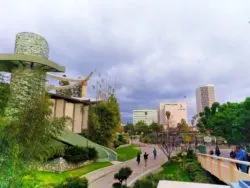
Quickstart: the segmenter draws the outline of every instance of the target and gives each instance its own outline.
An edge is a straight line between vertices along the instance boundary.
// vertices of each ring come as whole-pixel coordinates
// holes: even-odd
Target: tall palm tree
[[[168,111],[166,111],[166,116],[168,121],[167,124],[167,131],[169,131],[169,126],[170,126],[169,122],[171,115],[172,114]]]

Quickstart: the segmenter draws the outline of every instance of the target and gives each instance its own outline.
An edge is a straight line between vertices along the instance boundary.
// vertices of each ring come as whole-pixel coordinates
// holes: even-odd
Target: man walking
[[[148,155],[145,151],[144,156],[145,168],[147,165]]]

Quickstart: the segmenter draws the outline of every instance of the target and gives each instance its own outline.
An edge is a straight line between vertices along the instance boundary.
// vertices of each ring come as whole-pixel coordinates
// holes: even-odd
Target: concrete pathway
[[[133,171],[132,175],[130,177],[127,182],[128,186],[132,184],[138,179],[147,174],[160,168],[162,164],[164,164],[167,160],[166,156],[163,153],[158,146],[148,145],[141,148],[144,154],[145,150],[149,155],[148,163],[146,167],[145,167],[143,158],[142,153],[141,158],[141,164],[138,166],[135,158],[129,161],[109,167],[107,167],[96,172],[91,173],[86,175],[86,176],[89,181],[89,188],[99,188],[103,187],[108,188],[112,188],[112,184],[115,182],[114,178],[114,174],[118,172],[120,168],[125,167],[130,167]],[[158,155],[156,160],[153,159],[153,148],[156,147]]]

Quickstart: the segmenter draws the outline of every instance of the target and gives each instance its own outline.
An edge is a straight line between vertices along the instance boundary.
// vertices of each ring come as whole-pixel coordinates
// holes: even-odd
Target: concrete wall
[[[74,119],[73,128],[73,132],[77,133],[81,133],[82,121],[83,112],[82,111],[82,104],[75,104]]]
[[[166,124],[167,126],[168,121],[166,116],[166,112],[169,111],[171,115],[170,118],[169,122],[169,126],[173,128],[177,127],[177,124],[182,121],[180,120],[183,119],[187,121],[185,122],[188,122],[187,117],[187,103],[185,102],[178,102],[174,103],[160,103],[159,114],[160,120],[159,118],[159,123],[165,126]]]
[[[70,120],[68,120],[66,125],[69,130],[75,133],[81,133],[83,129],[84,130],[87,130],[88,128],[88,116],[89,106],[81,103],[71,103],[66,101],[62,99],[50,99],[52,106],[50,107],[52,112],[52,116],[55,117],[68,117],[72,119]]]
[[[61,99],[56,99],[55,102],[55,106],[56,104],[55,109],[55,117],[63,117],[64,115],[64,113],[65,101]]]
[[[66,102],[65,105],[65,112],[64,116],[66,116],[70,118],[71,118],[71,119],[67,121],[67,128],[71,131],[73,131],[73,127],[74,115],[74,104],[72,103]]]

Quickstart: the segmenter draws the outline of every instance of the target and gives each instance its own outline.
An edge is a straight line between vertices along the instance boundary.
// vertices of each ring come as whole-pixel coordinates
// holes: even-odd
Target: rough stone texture
[[[69,163],[64,159],[60,157],[60,158],[55,159],[47,163],[43,166],[38,168],[38,170],[54,172],[62,172],[78,168],[88,164],[92,163],[92,161],[86,161],[81,163],[75,164]]]
[[[33,101],[35,96],[44,95],[45,90],[44,88],[45,80],[44,82],[45,73],[27,68],[20,68],[18,69],[13,71],[12,74],[10,88],[11,94],[8,103],[8,105],[5,112],[8,117],[12,119],[17,118],[19,114],[25,107],[25,106],[29,104],[32,99]],[[29,88],[32,87],[33,89]]]
[[[15,53],[20,54],[24,54],[38,56],[43,58],[48,59],[49,49],[47,41],[41,36],[34,33],[26,32],[21,32],[23,33],[19,33],[16,35],[15,48]]]

